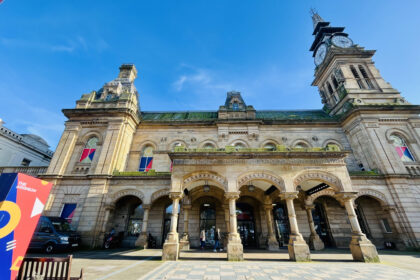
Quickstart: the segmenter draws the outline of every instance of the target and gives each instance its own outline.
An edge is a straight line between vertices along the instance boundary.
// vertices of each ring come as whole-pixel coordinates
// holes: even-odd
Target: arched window
[[[266,143],[263,148],[268,150],[273,151],[276,149],[276,145],[274,143],[268,142],[270,143]]]
[[[300,142],[298,143],[293,147],[298,148],[308,148],[308,145],[307,144],[303,142]]]
[[[367,73],[362,65],[358,65],[359,71],[361,72],[364,79],[369,89],[373,89],[374,88],[372,83],[370,79],[367,74]]]
[[[97,147],[98,139],[97,137],[93,137],[89,139],[86,144],[79,161],[81,163],[91,163],[93,160],[95,153]]]
[[[152,167],[153,163],[153,147],[151,146],[147,146],[143,148],[140,161],[139,171],[145,172],[149,171]]]
[[[337,144],[333,143],[328,143],[326,146],[327,150],[334,151],[339,151],[341,150],[339,146]]]
[[[337,89],[339,85],[337,80],[335,76],[333,74],[331,77],[334,87]]]
[[[215,149],[215,146],[211,143],[205,143],[202,148],[205,149]]]
[[[394,134],[390,136],[390,138],[395,149],[400,158],[403,162],[414,162],[415,160],[408,147],[404,139]]]
[[[359,75],[357,71],[353,65],[350,65],[350,69],[359,86],[359,88],[363,89],[364,87],[364,86]]]
[[[246,146],[242,143],[240,142],[235,143],[234,145],[236,149],[237,150],[238,150],[246,148]]]

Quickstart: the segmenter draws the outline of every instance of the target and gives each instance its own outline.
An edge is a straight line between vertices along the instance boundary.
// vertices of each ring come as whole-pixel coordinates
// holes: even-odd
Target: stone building
[[[49,148],[48,143],[38,135],[30,134],[19,134],[4,126],[4,122],[0,119],[0,173],[5,172],[19,172],[30,173],[30,175],[35,175],[40,172],[45,172],[46,168],[49,164],[53,156],[53,152]]]
[[[316,64],[313,85],[318,87],[324,106],[322,110],[283,111],[254,109],[239,92],[229,92],[224,104],[216,111],[162,112],[145,112],[140,109],[138,95],[134,82],[138,72],[133,64],[121,65],[118,78],[104,85],[100,90],[85,94],[76,103],[76,108],[62,110],[68,120],[54,156],[46,174],[41,177],[55,184],[46,209],[47,214],[58,215],[66,204],[77,204],[72,222],[83,235],[84,243],[100,247],[105,232],[113,227],[124,236],[123,246],[146,246],[146,236],[149,232],[162,247],[164,260],[178,259],[179,251],[200,246],[199,233],[205,229],[207,246],[213,245],[216,228],[221,230],[228,260],[243,260],[243,248],[265,248],[272,251],[287,245],[292,261],[310,260],[310,250],[321,250],[326,247],[349,247],[355,260],[378,261],[376,248],[391,247],[401,249],[420,246],[420,148],[420,107],[407,102],[398,91],[382,78],[372,60],[374,53],[353,43],[342,27],[333,27],[314,12],[314,41],[311,47]]]

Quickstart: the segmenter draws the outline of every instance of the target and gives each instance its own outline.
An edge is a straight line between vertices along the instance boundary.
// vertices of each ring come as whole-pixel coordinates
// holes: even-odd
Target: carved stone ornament
[[[337,177],[331,174],[318,171],[312,171],[300,175],[296,178],[294,180],[294,185],[295,187],[299,185],[303,182],[309,180],[319,180],[322,182],[331,183],[330,187],[335,187],[340,189],[341,190],[342,189],[341,182]]]
[[[116,202],[119,199],[125,196],[134,196],[138,198],[142,201],[144,200],[144,195],[141,191],[133,189],[126,189],[128,190],[123,190],[118,192],[113,195],[112,196],[112,201]]]
[[[230,200],[231,199],[237,200],[240,196],[240,193],[238,192],[226,192],[225,195],[226,199]]]
[[[161,197],[168,196],[169,194],[169,189],[161,189],[163,190],[156,191],[156,192],[152,194],[151,199],[152,204],[155,200],[156,200]]]
[[[200,180],[212,180],[222,185],[225,190],[227,190],[227,180],[224,178],[216,174],[210,173],[198,173],[190,176],[183,181],[183,186],[186,187],[189,183]]]
[[[240,186],[244,185],[250,181],[255,180],[259,180],[257,179],[269,181],[273,183],[277,186],[281,188],[283,190],[285,190],[285,186],[284,181],[278,178],[273,175],[263,172],[257,172],[255,173],[248,174],[238,179],[238,185]]]

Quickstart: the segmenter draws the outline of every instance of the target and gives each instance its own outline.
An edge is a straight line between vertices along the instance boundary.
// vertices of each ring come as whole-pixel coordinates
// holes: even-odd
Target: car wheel
[[[53,247],[55,247],[53,243],[48,243],[44,248],[44,252],[48,254],[54,253],[53,252],[55,248]]]

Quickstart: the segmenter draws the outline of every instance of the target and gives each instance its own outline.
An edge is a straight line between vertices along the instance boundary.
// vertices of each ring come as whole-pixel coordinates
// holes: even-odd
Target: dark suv
[[[53,217],[41,216],[37,226],[32,237],[29,247],[29,249],[42,249],[46,253],[51,253],[57,250],[65,249],[78,248],[80,244],[81,239],[79,234],[75,231],[73,229],[66,219],[61,218],[57,217]]]

